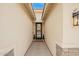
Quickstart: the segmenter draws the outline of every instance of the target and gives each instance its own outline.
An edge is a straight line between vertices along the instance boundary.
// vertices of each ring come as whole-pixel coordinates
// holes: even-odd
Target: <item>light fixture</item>
[[[79,11],[75,11],[77,12],[73,12],[73,26],[79,26]]]

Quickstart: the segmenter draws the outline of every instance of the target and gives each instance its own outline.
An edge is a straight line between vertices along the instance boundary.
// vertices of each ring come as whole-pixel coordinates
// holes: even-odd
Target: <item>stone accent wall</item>
[[[79,48],[63,48],[56,44],[56,55],[59,56],[79,56]]]

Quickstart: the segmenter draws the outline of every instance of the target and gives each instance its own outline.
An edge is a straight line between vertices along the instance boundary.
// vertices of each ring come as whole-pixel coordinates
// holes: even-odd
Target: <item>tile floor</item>
[[[44,41],[42,42],[36,42],[38,41],[34,42],[36,41],[32,42],[32,44],[28,51],[26,52],[25,56],[52,56]]]

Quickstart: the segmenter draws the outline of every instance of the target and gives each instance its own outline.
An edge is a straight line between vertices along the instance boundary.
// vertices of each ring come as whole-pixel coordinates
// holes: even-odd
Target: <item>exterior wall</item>
[[[51,11],[50,14],[48,18],[46,19],[45,26],[45,36],[46,40],[45,40],[49,48],[53,55],[57,55],[72,56],[79,56],[79,27],[77,26],[73,26],[73,21],[72,12],[77,9],[79,10],[79,4],[77,3],[66,3],[62,4],[58,4],[52,9],[52,13]]]
[[[12,49],[14,49],[14,55],[22,55],[20,56],[24,55],[30,45],[32,41],[32,22],[28,15],[24,10],[20,4],[0,4],[0,55],[3,55],[10,51]]]
[[[61,47],[57,45],[56,47],[56,51],[57,51],[56,55],[60,55],[59,56],[61,55],[66,56],[79,56],[79,27],[77,26],[73,26],[73,19],[72,14],[74,10],[78,9],[79,11],[79,3],[67,3],[63,4],[63,42],[62,47]]]
[[[79,48],[79,26],[73,26],[73,19],[72,14],[73,10],[78,9],[79,11],[79,3],[65,3],[67,4],[63,4],[63,48]]]
[[[63,37],[62,33],[63,35],[62,31],[63,33],[63,22],[62,24],[63,20],[63,16],[61,15],[63,15],[62,11],[63,13],[62,4],[59,4],[55,5],[52,9],[52,11],[51,11],[49,16],[46,20],[45,25],[45,40],[50,50],[53,55],[56,55],[56,44],[59,44],[57,45],[62,46],[62,41]]]
[[[72,14],[74,10],[78,9],[79,11],[79,4],[77,3],[73,4],[75,3],[64,3],[66,4],[62,4],[63,8],[63,35],[62,46],[58,45],[56,45],[56,55],[70,56],[79,56],[79,35],[78,37],[79,33],[79,27],[77,26],[73,26],[73,19]]]

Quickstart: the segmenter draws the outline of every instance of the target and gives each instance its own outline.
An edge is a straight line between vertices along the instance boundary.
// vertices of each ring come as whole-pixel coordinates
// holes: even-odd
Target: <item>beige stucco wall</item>
[[[51,11],[49,17],[47,17],[45,24],[45,37],[46,39],[45,40],[49,48],[53,55],[55,55],[56,51],[56,46],[55,45],[57,44],[63,48],[79,48],[79,26],[73,26],[73,21],[72,12],[77,9],[79,10],[79,4],[77,3],[65,3],[61,4],[57,4],[53,9],[52,7],[52,13]]]
[[[45,26],[45,40],[50,50],[53,55],[56,55],[56,44],[60,45],[61,47],[62,44],[63,35],[62,37],[63,32],[62,34],[63,30],[62,32],[63,28],[63,22],[62,24],[63,20],[63,16],[61,15],[63,15],[62,11],[63,13],[62,4],[58,4],[56,5],[52,8],[52,12],[51,10],[49,17],[46,19]]]
[[[73,21],[72,14],[73,10],[78,9],[79,11],[79,3],[68,3],[70,4],[67,3],[65,4],[63,4],[63,48],[79,48],[79,26],[73,26]]]
[[[0,55],[3,55],[9,51],[9,50],[14,49],[15,56],[16,55],[24,55],[32,41],[33,37],[32,39],[32,22],[30,18],[26,12],[25,12],[20,4],[0,4]]]

